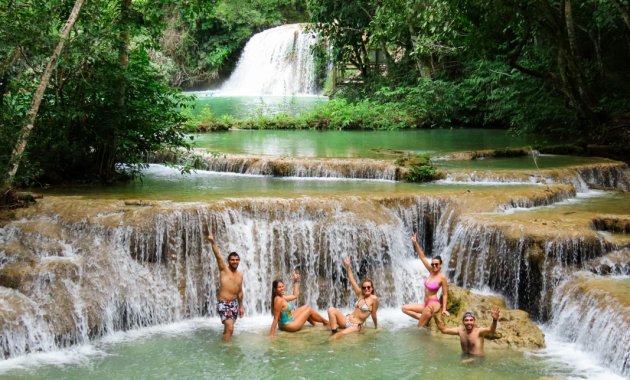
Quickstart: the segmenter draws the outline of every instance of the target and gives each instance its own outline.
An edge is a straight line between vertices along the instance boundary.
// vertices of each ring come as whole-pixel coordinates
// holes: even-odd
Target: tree
[[[440,63],[452,56],[464,47],[459,39],[463,32],[463,26],[458,24],[461,20],[459,13],[447,0],[386,0],[381,2],[370,25],[371,34],[374,41],[378,41],[383,50],[393,52],[387,57],[396,56],[398,62],[412,61],[418,75],[429,78],[435,77],[443,67]]]
[[[210,82],[229,72],[237,61],[240,51],[253,34],[267,28],[290,22],[305,22],[304,0],[198,0],[167,3],[164,8],[166,25],[159,53],[162,59],[171,70],[171,83],[177,86],[193,87]]]
[[[49,82],[55,64],[63,49],[66,40],[70,32],[78,17],[85,0],[76,0],[72,10],[61,33],[59,41],[54,51],[49,60],[36,91],[34,93],[30,108],[27,114],[26,124],[21,130],[16,143],[9,163],[7,172],[2,183],[2,193],[5,194],[12,187],[13,181],[20,164],[21,159],[28,142],[29,137],[33,128],[45,90]]]
[[[350,63],[357,68],[364,80],[371,76],[371,58],[369,52],[369,48],[371,41],[371,33],[369,27],[374,17],[377,7],[377,1],[349,0],[345,1],[339,0],[330,1],[324,0],[308,0],[307,4],[311,15],[311,22],[315,24],[315,30],[323,36],[332,46],[332,58],[335,63]]]
[[[460,0],[459,5],[472,25],[471,52],[478,52],[486,56],[499,56],[512,68],[539,81],[542,85],[550,88],[565,101],[566,107],[578,116],[578,128],[591,138],[602,136],[602,128],[613,115],[621,109],[627,110],[627,104],[621,105],[628,96],[628,86],[616,79],[627,74],[627,69],[621,63],[624,57],[628,58],[629,50],[624,25],[623,8],[606,1],[594,0],[581,0],[540,1],[530,0],[508,1],[501,0],[492,2],[480,1],[466,2]]]
[[[149,52],[155,49],[164,24],[155,1],[102,0],[97,2],[85,2],[80,15],[68,37],[63,52],[59,56],[46,91],[42,97],[37,119],[37,127],[32,130],[13,184],[18,186],[78,181],[90,182],[98,179],[106,183],[138,173],[146,164],[146,154],[160,150],[187,146],[180,128],[183,118],[181,111],[187,100],[179,91],[167,86],[165,74],[149,58]],[[35,92],[37,78],[44,70],[48,58],[43,52],[47,47],[52,51],[59,35],[59,19],[66,19],[69,11],[66,0],[52,0],[40,4],[31,0],[14,0],[9,8],[0,3],[0,15],[18,22],[0,24],[0,59],[7,63],[13,45],[18,52],[11,66],[4,68],[3,92],[0,104],[0,172],[7,172],[11,152],[6,152],[16,142],[31,100],[29,94]]]

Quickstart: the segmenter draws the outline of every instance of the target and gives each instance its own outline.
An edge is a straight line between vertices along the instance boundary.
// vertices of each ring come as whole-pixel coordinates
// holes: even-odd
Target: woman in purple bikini
[[[447,277],[441,272],[442,260],[440,256],[433,257],[430,262],[426,257],[423,250],[420,246],[414,233],[411,238],[416,252],[429,272],[429,277],[424,281],[425,291],[425,295],[424,304],[406,304],[402,306],[402,311],[413,318],[419,320],[418,327],[425,327],[431,317],[441,309],[442,314],[449,315],[446,309],[448,293]],[[439,288],[442,288],[442,300],[438,295]]]

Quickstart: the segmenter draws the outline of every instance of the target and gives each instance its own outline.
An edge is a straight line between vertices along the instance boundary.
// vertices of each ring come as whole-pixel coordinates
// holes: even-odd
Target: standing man
[[[491,313],[493,320],[492,324],[490,328],[480,328],[476,326],[476,319],[474,314],[469,311],[463,314],[463,326],[455,328],[446,328],[442,322],[437,317],[436,313],[434,317],[437,327],[443,334],[454,335],[459,335],[462,352],[465,355],[480,357],[484,355],[484,338],[488,335],[493,334],[496,330],[497,322],[500,315],[499,307],[495,306]]]
[[[217,311],[224,326],[223,340],[228,342],[233,334],[235,320],[239,317],[243,317],[244,313],[243,302],[243,293],[242,288],[243,276],[242,272],[237,271],[240,261],[239,255],[235,252],[231,252],[228,256],[228,266],[225,262],[217,245],[212,233],[209,233],[207,238],[211,244],[214,255],[217,261],[220,272],[220,278],[219,291],[217,305]]]

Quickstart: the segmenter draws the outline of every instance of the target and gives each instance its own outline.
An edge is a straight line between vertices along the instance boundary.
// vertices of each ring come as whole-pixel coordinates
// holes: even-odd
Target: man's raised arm
[[[218,265],[220,271],[223,271],[227,269],[226,263],[225,262],[221,254],[221,252],[216,242],[212,233],[209,233],[207,237],[209,242],[211,243],[213,253],[217,261]]]
[[[438,319],[438,313],[434,314],[434,319],[438,328],[443,334],[454,335],[459,335],[459,329],[457,328],[446,328],[444,324]]]
[[[498,321],[500,315],[500,311],[498,306],[495,306],[491,312],[492,317],[493,321],[490,328],[484,328],[479,331],[480,335],[485,337],[486,336],[495,333],[497,325],[497,321]]]

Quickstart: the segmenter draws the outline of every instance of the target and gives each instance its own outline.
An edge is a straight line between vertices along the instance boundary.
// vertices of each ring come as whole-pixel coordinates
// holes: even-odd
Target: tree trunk
[[[60,54],[63,49],[65,42],[73,26],[78,18],[82,6],[85,0],[76,0],[72,10],[61,34],[60,39],[47,65],[38,87],[33,96],[30,109],[27,114],[26,125],[21,129],[10,159],[7,171],[2,184],[3,194],[11,187],[18,169],[30,135],[32,131],[45,90],[49,82],[53,69]]]
[[[575,30],[573,15],[571,0],[564,0],[564,18],[570,50],[572,55],[576,56],[578,55],[577,40]]]
[[[116,157],[116,149],[117,129],[125,127],[127,116],[126,102],[127,86],[127,81],[125,73],[128,67],[129,61],[130,25],[131,0],[120,0],[119,6],[120,11],[119,28],[118,59],[118,63],[121,70],[118,80],[118,97],[116,117],[112,132],[108,134],[108,138],[103,147],[99,171],[99,176],[104,182],[108,182],[112,179],[113,175]]]
[[[129,59],[130,26],[129,24],[130,22],[131,0],[121,0],[120,7],[120,22],[121,26],[120,31],[119,63],[122,69],[126,69],[128,65]]]

